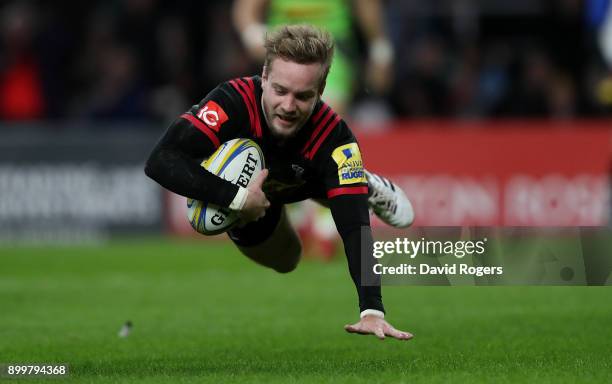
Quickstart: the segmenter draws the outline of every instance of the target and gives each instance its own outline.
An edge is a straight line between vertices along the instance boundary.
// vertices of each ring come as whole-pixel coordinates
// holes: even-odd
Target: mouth
[[[276,116],[281,123],[286,126],[289,126],[294,124],[297,122],[298,118],[297,116],[289,116],[278,114]]]

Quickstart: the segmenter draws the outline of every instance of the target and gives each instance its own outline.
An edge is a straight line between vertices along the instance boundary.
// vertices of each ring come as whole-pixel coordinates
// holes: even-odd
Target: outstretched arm
[[[331,211],[335,222],[343,241],[351,276],[357,289],[361,314],[360,319],[357,323],[345,326],[346,332],[364,334],[373,334],[382,340],[387,336],[402,340],[407,340],[413,337],[410,333],[397,330],[384,319],[385,314],[381,295],[380,280],[375,277],[367,261],[372,259],[367,256],[372,254],[373,241],[369,224],[369,215],[366,194],[348,194],[333,197],[329,199]],[[362,260],[362,247],[365,247],[365,256]]]

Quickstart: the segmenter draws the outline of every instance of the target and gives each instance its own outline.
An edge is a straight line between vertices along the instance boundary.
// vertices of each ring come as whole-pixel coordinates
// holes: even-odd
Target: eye
[[[274,90],[275,94],[280,95],[284,95],[288,92],[286,90],[281,88],[275,87]]]
[[[311,93],[307,93],[305,94],[299,94],[295,97],[299,100],[302,101],[306,101],[310,100],[313,96]]]

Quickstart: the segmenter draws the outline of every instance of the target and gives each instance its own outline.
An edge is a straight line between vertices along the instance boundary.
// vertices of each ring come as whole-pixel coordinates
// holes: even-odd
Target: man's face
[[[280,58],[276,58],[270,63],[271,67],[264,70],[262,77],[262,85],[263,91],[262,102],[266,120],[274,136],[281,138],[288,138],[294,135],[306,122],[310,116],[323,90],[321,79],[323,68],[320,63],[308,64],[301,64],[284,60]]]

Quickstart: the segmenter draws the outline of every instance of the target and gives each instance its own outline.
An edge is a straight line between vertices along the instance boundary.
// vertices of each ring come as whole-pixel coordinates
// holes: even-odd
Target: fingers
[[[411,333],[400,331],[390,326],[389,326],[385,333],[387,335],[399,340],[408,340],[413,338],[413,336]]]
[[[366,335],[367,334],[372,334],[376,336],[379,340],[384,340],[386,336],[389,336],[399,340],[411,340],[414,336],[410,333],[397,330],[387,323],[373,325],[371,324],[368,325],[361,322],[354,324],[348,324],[344,326],[345,330],[350,333],[354,333]]]
[[[382,328],[383,327],[378,327],[373,330],[370,330],[360,326],[357,324],[355,325],[345,325],[344,329],[348,332],[351,333],[355,333],[365,335],[370,334],[374,334],[377,338],[382,340],[385,339],[385,334]]]
[[[382,328],[383,327],[377,327],[374,331],[374,333],[378,339],[383,340],[385,339],[385,334]]]
[[[345,325],[344,329],[350,333],[356,333],[364,335],[370,334],[374,334],[377,338],[381,339],[385,339],[385,334],[382,327],[376,327],[373,329],[363,326],[360,322],[352,325]]]
[[[264,210],[262,210],[261,214],[259,214],[255,220],[256,220],[256,221],[261,219],[265,216],[266,212],[265,208]],[[266,199],[267,204],[265,206],[266,210],[270,205],[270,204]]]
[[[351,333],[356,333],[366,335],[372,333],[362,327],[358,322],[357,324],[349,325],[345,325],[344,329],[348,332]]]
[[[259,204],[265,209],[270,207],[271,204],[265,195],[262,191],[263,185],[269,173],[268,169],[263,169],[257,176],[249,186],[249,189],[256,195],[259,200]],[[263,214],[265,214],[265,210],[262,214],[257,218],[263,217]]]
[[[253,181],[251,185],[260,189],[262,189],[262,187],[269,173],[268,169],[263,169],[257,176]]]
[[[261,205],[263,208],[260,215],[258,215],[258,218],[260,218],[264,216],[266,211],[270,206],[271,204],[263,192],[261,194],[260,201]]]

